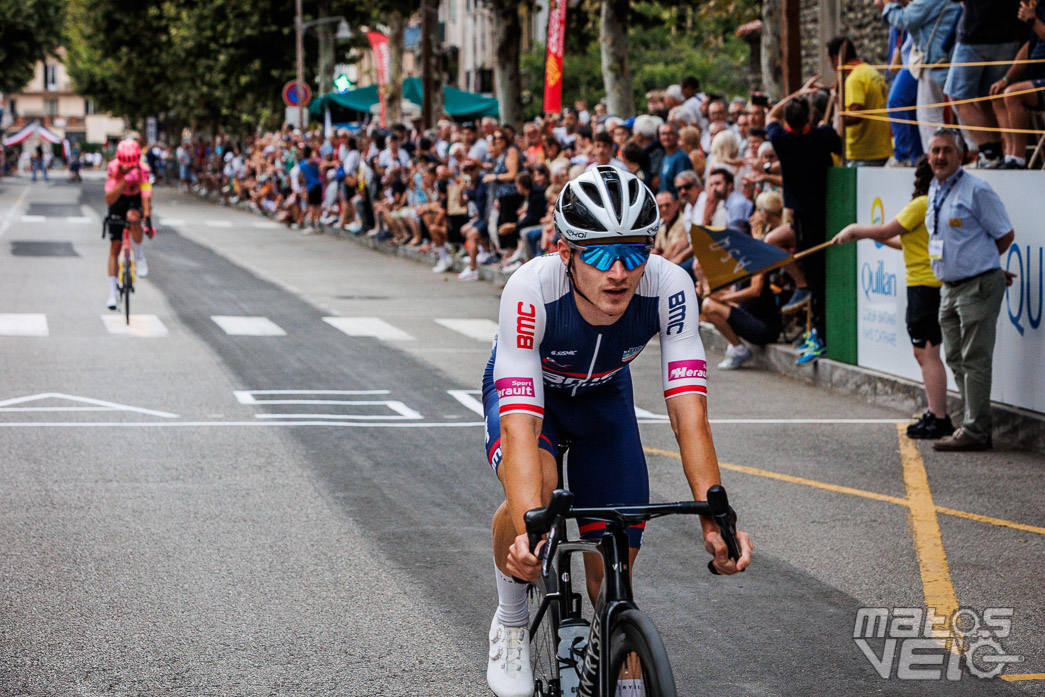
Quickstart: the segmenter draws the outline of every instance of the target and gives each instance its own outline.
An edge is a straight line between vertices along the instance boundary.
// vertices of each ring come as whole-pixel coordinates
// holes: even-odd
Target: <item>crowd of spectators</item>
[[[775,310],[809,306],[815,330],[803,346],[805,359],[814,360],[825,351],[823,254],[813,255],[770,279],[756,278],[732,290],[707,287],[687,234],[692,223],[738,230],[794,253],[828,240],[825,219],[826,169],[840,160],[853,167],[914,163],[929,129],[891,130],[888,121],[860,117],[859,112],[894,106],[913,85],[919,110],[973,78],[956,74],[956,68],[923,68],[947,60],[963,45],[973,45],[984,24],[998,18],[1001,5],[970,1],[964,15],[951,0],[876,1],[884,21],[893,25],[899,71],[885,75],[860,59],[852,41],[841,35],[826,45],[827,57],[841,67],[842,87],[821,85],[814,77],[802,90],[774,104],[760,92],[744,98],[704,93],[696,77],[647,93],[643,113],[628,120],[613,116],[601,102],[589,110],[584,102],[515,127],[492,118],[455,122],[446,117],[426,131],[417,120],[385,127],[341,128],[325,136],[317,129],[303,134],[290,126],[236,143],[222,136],[209,142],[188,141],[156,157],[174,163],[180,185],[248,206],[308,235],[326,226],[431,253],[434,273],[459,269],[458,280],[476,281],[481,265],[494,265],[510,273],[530,258],[556,249],[552,207],[563,184],[591,167],[608,166],[632,172],[655,191],[665,225],[656,238],[655,252],[686,268],[706,300],[707,319],[722,328],[733,349],[722,367],[736,367],[749,357],[740,340],[764,344],[781,324]],[[1045,22],[1017,2],[1011,19],[1019,25],[1034,23],[1031,39],[1021,47],[1014,37],[1011,54],[1033,58],[1044,53]],[[1040,84],[1037,66],[1016,66],[999,79],[981,74],[975,94]],[[996,159],[993,145],[967,134],[986,166],[1022,166],[1022,141],[1007,136]],[[1004,98],[982,108],[1008,124],[1021,124],[1021,107],[1041,106],[1041,93]],[[918,112],[926,118],[944,118],[932,110]],[[743,319],[743,312],[754,313],[757,323]]]

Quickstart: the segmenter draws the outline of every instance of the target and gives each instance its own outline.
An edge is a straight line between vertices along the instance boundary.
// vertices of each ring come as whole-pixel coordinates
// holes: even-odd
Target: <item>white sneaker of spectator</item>
[[[477,269],[472,269],[467,267],[456,276],[459,281],[477,281],[479,277]]]
[[[731,370],[739,368],[745,362],[751,358],[752,354],[749,348],[744,343],[737,346],[727,345],[726,355],[725,359],[718,364],[718,368],[724,370]]]
[[[448,254],[447,256],[440,258],[432,269],[433,273],[442,273],[451,270],[453,265],[453,259]]]

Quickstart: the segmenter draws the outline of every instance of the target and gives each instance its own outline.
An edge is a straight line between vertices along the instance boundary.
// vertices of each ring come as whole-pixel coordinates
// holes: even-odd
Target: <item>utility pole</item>
[[[302,14],[302,0],[296,0],[295,38],[296,48],[296,71],[298,107],[298,126],[304,134],[304,122],[303,115],[304,111],[302,87],[304,83],[303,44],[303,33],[304,31]]]

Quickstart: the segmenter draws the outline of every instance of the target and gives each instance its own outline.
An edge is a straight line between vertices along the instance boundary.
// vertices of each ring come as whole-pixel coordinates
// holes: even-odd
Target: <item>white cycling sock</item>
[[[529,613],[527,603],[527,584],[518,582],[501,572],[495,565],[495,576],[499,602],[496,614],[497,621],[507,627],[519,627],[526,626],[529,621]]]
[[[143,244],[134,242],[132,238],[131,242],[131,246],[135,256],[135,259],[142,259],[144,256],[141,248]]]
[[[113,276],[109,276],[108,279],[110,291],[112,295],[116,295],[118,292],[118,282],[117,277]]]

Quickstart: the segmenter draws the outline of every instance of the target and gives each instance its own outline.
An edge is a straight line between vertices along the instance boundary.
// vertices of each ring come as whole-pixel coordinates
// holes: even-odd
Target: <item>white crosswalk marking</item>
[[[151,338],[168,336],[168,330],[156,315],[131,315],[130,324],[126,324],[124,314],[113,314],[101,315],[102,321],[110,334]]]
[[[211,318],[217,325],[229,335],[242,336],[286,336],[286,332],[275,323],[266,317],[254,316],[212,316]]]
[[[492,341],[497,331],[497,323],[487,319],[435,319],[435,322],[454,331],[474,339],[486,342]]]
[[[227,228],[232,227],[232,223],[230,221],[216,220],[208,220],[204,221],[204,225],[208,227],[212,227]]]
[[[83,224],[88,224],[94,221],[93,219],[87,216],[67,216],[66,221],[70,223]]]
[[[376,317],[324,317],[323,321],[349,336],[368,337],[394,341],[409,341],[416,340],[413,336]]]
[[[26,222],[35,223],[46,222],[47,219],[46,216],[36,215],[22,215],[21,218],[21,222]]]
[[[285,227],[281,224],[276,222],[270,221],[259,221],[251,223],[252,227],[260,229],[275,229]]]
[[[45,314],[25,313],[9,313],[0,315],[0,336],[49,336],[47,318]]]
[[[185,221],[181,219],[174,219],[162,218],[157,221],[157,225],[168,227],[172,227],[183,226],[185,223]]]

